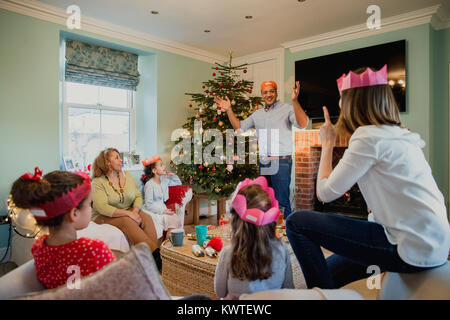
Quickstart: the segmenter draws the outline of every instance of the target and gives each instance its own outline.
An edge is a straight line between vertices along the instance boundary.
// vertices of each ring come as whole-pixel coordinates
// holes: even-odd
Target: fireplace
[[[318,201],[315,190],[317,174],[320,160],[321,148],[321,142],[318,134],[319,130],[296,131],[295,140],[296,151],[295,154],[295,204],[297,210],[303,209],[334,213],[337,214],[362,219],[367,219],[368,210],[367,206],[357,185],[357,183],[341,197],[332,202],[324,204]],[[344,152],[348,145],[349,138],[343,137],[338,137],[333,152],[333,169],[342,157]]]

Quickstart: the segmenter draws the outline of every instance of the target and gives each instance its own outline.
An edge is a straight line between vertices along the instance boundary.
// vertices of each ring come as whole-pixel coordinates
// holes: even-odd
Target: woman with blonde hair
[[[119,228],[133,245],[142,242],[146,242],[152,252],[159,269],[161,269],[161,260],[159,254],[159,246],[155,227],[152,218],[140,210],[143,203],[142,195],[133,176],[128,171],[122,172],[122,160],[117,149],[109,148],[100,152],[93,164],[93,215],[92,220],[100,224],[107,223]]]
[[[413,273],[446,264],[450,245],[450,229],[443,196],[433,178],[431,169],[421,149],[425,144],[419,135],[401,126],[398,109],[387,79],[387,65],[378,71],[362,68],[343,76],[337,80],[341,98],[340,103],[341,111],[337,126],[338,130],[351,136],[348,147],[336,167],[332,169],[332,156],[337,133],[324,106],[325,124],[319,129],[322,146],[316,189],[319,201],[330,202],[338,198],[357,183],[371,213],[366,221],[321,212],[307,211],[298,211],[287,218],[286,225],[288,238],[299,261],[308,287],[337,288],[370,275],[368,266],[377,266],[381,272],[387,271],[405,273]],[[325,260],[321,247],[335,253]]]

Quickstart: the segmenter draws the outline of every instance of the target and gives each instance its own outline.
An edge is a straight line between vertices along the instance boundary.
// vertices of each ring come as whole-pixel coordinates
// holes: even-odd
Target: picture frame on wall
[[[70,172],[74,172],[76,170],[73,159],[74,158],[70,157],[66,156],[68,157],[63,157],[64,167],[65,170]]]

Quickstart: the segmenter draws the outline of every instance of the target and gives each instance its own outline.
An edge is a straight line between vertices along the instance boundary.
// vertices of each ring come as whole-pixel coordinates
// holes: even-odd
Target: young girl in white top
[[[166,207],[165,203],[169,198],[169,186],[174,186],[182,184],[178,176],[173,173],[166,170],[166,168],[159,155],[157,155],[146,159],[142,162],[145,166],[143,175],[141,180],[144,184],[144,190],[145,200],[142,210],[151,215],[155,224],[158,240],[162,237],[164,231],[167,231],[166,238],[171,231],[173,229],[182,227],[184,223],[184,212],[177,213],[173,210]]]
[[[273,189],[269,187],[266,178],[262,176],[254,180],[246,179],[238,185],[236,195],[233,200],[231,214],[232,237],[230,245],[222,249],[215,272],[214,285],[216,295],[221,298],[230,299],[237,299],[243,294],[249,294],[254,292],[284,288],[294,288],[289,252],[285,244],[275,236],[276,222],[280,214],[278,202],[275,197]]]
[[[391,89],[387,83],[387,66],[377,71],[360,69],[338,78],[338,86],[341,93],[341,111],[337,126],[337,130],[351,135],[348,147],[336,167],[332,169],[332,155],[337,133],[329,117],[328,110],[324,107],[325,124],[319,129],[322,147],[316,190],[319,201],[330,202],[336,199],[357,183],[371,213],[367,221],[312,211],[299,211],[288,217],[286,224],[288,237],[301,266],[308,287],[337,288],[356,280],[368,277],[371,273],[367,268],[372,265],[378,266],[381,271],[408,273],[424,270],[446,263],[450,245],[450,229],[443,197],[432,175],[431,169],[421,149],[425,144],[419,135],[401,126],[398,109]],[[320,246],[335,253],[325,261]]]

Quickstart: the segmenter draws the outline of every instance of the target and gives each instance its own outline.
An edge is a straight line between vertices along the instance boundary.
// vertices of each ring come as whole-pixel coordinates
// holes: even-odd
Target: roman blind
[[[104,47],[68,39],[66,41],[66,51],[65,56],[66,60],[65,71],[65,77],[66,81],[102,86],[132,90],[136,90],[139,82],[138,61],[138,55],[132,53]]]

